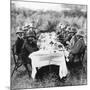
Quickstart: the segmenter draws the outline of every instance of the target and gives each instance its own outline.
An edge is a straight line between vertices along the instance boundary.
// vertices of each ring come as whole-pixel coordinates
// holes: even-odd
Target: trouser
[[[26,69],[28,73],[30,79],[32,71],[31,66],[30,64],[23,64]]]
[[[31,76],[32,70],[31,59],[27,57],[29,56],[24,55],[22,55],[22,59],[23,65],[27,71],[29,76],[30,78]]]
[[[82,62],[80,61],[78,62],[69,62],[68,64],[69,68],[77,68],[82,67]]]
[[[80,63],[80,58],[76,58],[76,56],[72,54],[69,54],[69,62],[67,62],[67,65],[69,69],[73,69],[72,68],[78,67],[81,62]]]

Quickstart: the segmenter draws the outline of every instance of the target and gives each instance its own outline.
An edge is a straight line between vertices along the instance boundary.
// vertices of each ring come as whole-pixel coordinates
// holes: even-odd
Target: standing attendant
[[[23,36],[23,32],[21,28],[18,28],[16,32],[17,39],[15,43],[15,51],[16,49],[15,53],[18,57],[18,60],[22,59],[21,58],[21,54],[20,56],[22,48],[24,41]]]

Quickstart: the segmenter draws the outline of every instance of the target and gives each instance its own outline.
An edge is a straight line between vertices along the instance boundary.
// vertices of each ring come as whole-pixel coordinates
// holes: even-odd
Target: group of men
[[[72,66],[76,64],[74,63],[81,63],[83,59],[84,54],[86,46],[84,40],[84,31],[82,30],[77,30],[75,27],[69,28],[69,26],[65,27],[61,27],[61,25],[56,32],[57,34],[57,36],[60,42],[66,47],[69,52],[69,57],[68,57],[70,62],[69,62]],[[37,43],[37,39],[36,34],[32,26],[28,25],[26,26],[25,26],[22,28],[18,28],[16,32],[17,38],[17,39],[15,43],[16,49],[16,53],[14,53],[18,56],[18,60],[22,61],[22,62],[24,66],[28,72],[29,77],[31,77],[32,67],[30,58],[27,57],[31,54],[31,53],[36,51],[40,49],[38,48]]]
[[[16,50],[15,55],[19,56],[18,57],[18,62],[24,63],[23,64],[24,66],[28,72],[29,77],[31,77],[31,73],[32,69],[31,62],[30,58],[28,58],[29,54],[33,52],[38,50],[37,43],[36,44],[37,38],[36,40],[36,35],[35,31],[34,31],[32,26],[28,25],[26,26],[25,26],[22,28],[17,28],[16,35],[17,35],[17,39],[15,43],[15,46]]]
[[[59,31],[57,33],[58,37],[60,42],[62,42],[62,44],[66,47],[69,52],[69,56],[68,59],[69,57],[69,62],[70,66],[75,67],[81,66],[83,64],[84,60],[84,56],[86,48],[85,40],[84,37],[85,39],[85,34],[84,30],[79,29],[75,27],[72,27],[68,25],[67,24],[65,28],[65,26],[61,27],[62,25],[59,27]]]

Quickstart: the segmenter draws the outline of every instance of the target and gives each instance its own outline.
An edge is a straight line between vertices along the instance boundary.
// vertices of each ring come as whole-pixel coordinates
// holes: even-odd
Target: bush
[[[82,29],[86,30],[87,14],[86,12],[83,12],[79,10],[75,10],[65,11],[65,10],[61,12],[53,11],[46,11],[38,10],[40,11],[31,10],[23,8],[18,8],[14,5],[16,4],[12,4],[11,11],[11,37],[12,39],[10,40],[14,41],[16,37],[15,38],[16,34],[15,36],[15,31],[18,26],[23,26],[25,22],[29,22],[28,23],[32,21],[33,19],[35,22],[35,27],[37,27],[37,32],[42,31],[56,30],[56,25],[60,22],[64,24],[66,24],[66,23],[72,26],[74,26],[80,29]]]

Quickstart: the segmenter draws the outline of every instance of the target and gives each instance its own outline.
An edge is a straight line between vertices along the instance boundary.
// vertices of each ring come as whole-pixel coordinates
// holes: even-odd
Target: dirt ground
[[[80,68],[74,69],[69,69],[70,73],[71,74],[66,77],[62,79],[60,79],[58,74],[59,67],[54,65],[50,65],[50,66],[43,67],[40,69],[38,71],[36,75],[36,79],[35,80],[31,80],[33,79],[28,77],[28,73],[27,72],[23,66],[20,67],[17,72],[16,71],[11,79],[11,90],[15,90],[27,88],[38,88],[53,87],[68,86],[84,85],[88,84],[87,83],[87,74],[86,72],[82,72],[84,71]],[[12,69],[14,66],[15,65],[12,65]]]

